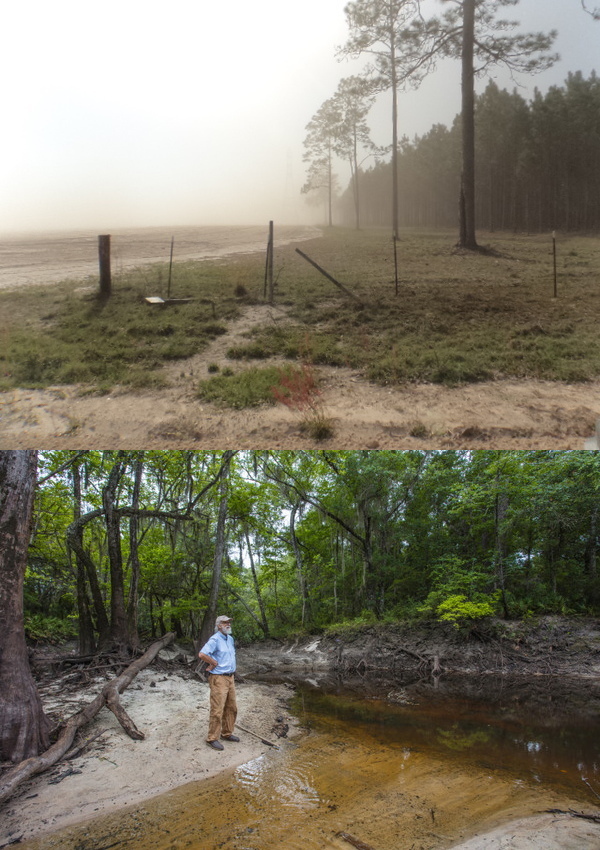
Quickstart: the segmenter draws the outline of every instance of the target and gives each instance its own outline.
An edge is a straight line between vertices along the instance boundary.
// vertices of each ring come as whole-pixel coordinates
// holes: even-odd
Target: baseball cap
[[[231,617],[225,615],[221,615],[216,618],[216,624],[217,626],[221,623],[233,621]]]

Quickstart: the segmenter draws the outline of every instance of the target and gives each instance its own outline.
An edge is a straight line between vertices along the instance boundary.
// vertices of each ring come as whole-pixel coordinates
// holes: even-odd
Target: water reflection
[[[436,687],[430,682],[416,681],[381,695],[375,689],[371,699],[363,698],[369,684],[363,682],[359,693],[356,683],[339,685],[329,692],[305,686],[299,688],[294,710],[310,728],[342,735],[352,728],[360,734],[449,760],[512,773],[518,778],[589,793],[590,787],[583,789],[587,780],[600,796],[600,688],[598,683],[563,680],[539,683],[503,681],[487,687],[464,677],[448,678]]]
[[[213,780],[193,783],[124,812],[23,845],[27,850],[96,850],[110,846],[122,850],[217,850],[324,850],[349,850],[339,833],[350,833],[375,848],[442,850],[462,836],[503,821],[551,808],[597,808],[598,768],[600,761],[600,721],[589,709],[595,698],[592,687],[580,710],[569,713],[532,710],[534,703],[543,709],[539,696],[489,702],[441,684],[436,689],[420,682],[393,688],[402,701],[388,702],[389,691],[365,699],[364,681],[361,694],[339,686],[331,693],[309,686],[300,688],[294,701],[294,710],[308,731],[299,741],[289,743]]]

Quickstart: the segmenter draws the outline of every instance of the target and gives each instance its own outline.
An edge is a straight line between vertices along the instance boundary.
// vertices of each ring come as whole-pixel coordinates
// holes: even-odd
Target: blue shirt
[[[217,631],[209,639],[200,651],[205,654],[214,658],[218,665],[211,672],[216,675],[230,675],[234,673],[236,669],[236,664],[234,640],[231,635],[224,635],[221,631]]]

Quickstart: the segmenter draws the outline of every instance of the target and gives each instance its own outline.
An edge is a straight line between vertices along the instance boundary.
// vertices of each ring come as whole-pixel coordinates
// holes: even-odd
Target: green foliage
[[[436,611],[438,619],[442,622],[450,622],[456,629],[472,625],[478,621],[495,615],[500,594],[495,593],[490,601],[479,601],[469,600],[465,595],[458,595],[450,596],[438,605]]]
[[[361,630],[421,615],[449,624],[463,631],[489,629],[486,619],[499,614],[509,618],[551,613],[599,613],[600,593],[596,565],[600,494],[600,453],[581,451],[339,451],[323,449],[319,451],[239,451],[234,457],[228,481],[226,546],[218,608],[235,616],[235,635],[246,641],[262,637],[263,612],[272,637],[322,632],[351,636]],[[223,451],[92,451],[81,454],[68,451],[39,452],[40,475],[45,479],[36,496],[35,523],[24,586],[25,607],[31,639],[52,639],[77,610],[76,562],[66,543],[67,529],[75,514],[70,459],[79,464],[83,512],[89,511],[82,542],[95,570],[100,599],[110,617],[111,580],[102,492],[116,467],[122,471],[115,504],[121,513],[120,538],[125,593],[132,577],[129,513],[137,462],[143,463],[137,533],[139,568],[139,628],[148,637],[172,628],[189,640],[196,638],[209,596],[215,552],[218,504],[215,492]]]
[[[327,627],[324,631],[326,635],[330,636],[349,637],[355,633],[358,633],[367,626],[375,625],[378,621],[375,612],[364,610],[357,616],[350,619],[345,619],[332,625]]]
[[[60,619],[56,617],[49,617],[42,614],[36,614],[25,617],[25,634],[28,641],[34,643],[39,643],[58,644],[77,637],[77,624],[74,618],[64,619]]]

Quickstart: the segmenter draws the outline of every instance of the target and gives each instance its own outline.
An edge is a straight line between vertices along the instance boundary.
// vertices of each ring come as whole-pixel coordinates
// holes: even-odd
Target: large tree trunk
[[[220,500],[216,534],[215,551],[213,561],[213,569],[208,604],[201,625],[198,648],[202,647],[214,632],[214,626],[221,580],[222,565],[225,546],[225,529],[227,516],[228,496],[228,479],[230,466],[234,451],[226,451],[223,456],[222,473],[219,485]]]
[[[80,556],[83,549],[83,527],[77,523],[75,532],[78,538],[78,548],[71,550],[75,556],[78,620],[79,654],[84,656],[92,654],[96,648],[94,632],[86,581],[86,565],[84,559]],[[74,518],[75,524],[82,516],[81,494],[81,480],[79,464],[75,462],[72,467],[74,502]]]
[[[119,697],[141,670],[148,666],[154,659],[160,650],[173,641],[175,634],[168,633],[153,645],[139,658],[117,677],[106,684],[96,698],[83,709],[68,719],[56,743],[37,758],[27,758],[3,776],[0,785],[0,804],[6,801],[23,782],[35,775],[43,772],[58,762],[70,749],[77,731],[97,715],[101,708],[106,704],[115,715],[128,735],[135,740],[144,740],[144,734],[140,732],[120,704]]]
[[[460,210],[461,217],[459,243],[461,247],[473,250],[477,249],[475,229],[475,127],[474,52],[475,0],[463,0],[462,82],[462,168]]]
[[[37,452],[30,450],[0,452],[0,621],[2,625],[0,629],[0,760],[17,762],[36,755],[48,746],[49,726],[30,669],[24,631],[23,608],[23,585],[31,527],[37,468]]]
[[[111,633],[111,641],[114,647],[120,650],[128,647],[129,642],[128,635],[121,542],[120,514],[116,507],[117,490],[126,465],[122,459],[124,452],[119,452],[119,459],[111,471],[108,481],[102,492],[103,505],[107,532],[107,542],[110,566],[111,586],[111,617],[110,621]]]
[[[395,30],[395,22],[392,15],[392,9],[390,9],[390,54],[392,82],[392,215],[393,237],[394,243],[398,238],[399,223],[398,174],[398,87],[396,61]]]

